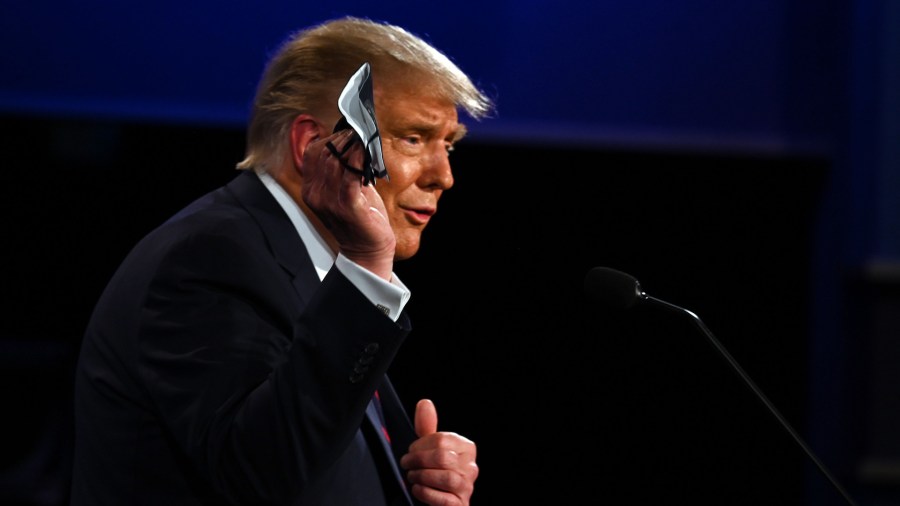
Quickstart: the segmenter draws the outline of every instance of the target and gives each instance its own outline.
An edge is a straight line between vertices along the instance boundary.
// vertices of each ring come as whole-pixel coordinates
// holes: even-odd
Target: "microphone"
[[[645,293],[637,279],[623,272],[607,267],[595,267],[588,272],[584,281],[585,294],[590,302],[612,309],[622,311],[630,309],[639,304],[646,304],[670,312],[688,316],[697,329],[701,331],[724,359],[787,431],[830,483],[851,506],[856,506],[855,502],[814,454],[790,424],[721,343],[716,338],[696,314],[684,308],[650,296]]]

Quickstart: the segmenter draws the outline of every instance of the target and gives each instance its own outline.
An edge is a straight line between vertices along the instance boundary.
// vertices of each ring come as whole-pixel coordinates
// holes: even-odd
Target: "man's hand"
[[[344,256],[389,281],[393,267],[395,237],[389,222],[383,201],[373,185],[363,185],[361,175],[343,166],[360,167],[364,158],[364,147],[352,130],[347,129],[309,143],[303,155],[302,175],[303,179],[302,198],[334,236]],[[342,154],[340,160],[327,145],[329,141],[337,152]]]
[[[412,484],[412,493],[419,500],[433,506],[468,506],[479,470],[476,461],[476,445],[471,441],[457,434],[449,432],[437,432],[437,414],[433,402],[424,398],[417,403],[415,414],[415,429],[419,438],[410,445],[408,453],[401,458],[400,465],[408,471],[407,478]]]

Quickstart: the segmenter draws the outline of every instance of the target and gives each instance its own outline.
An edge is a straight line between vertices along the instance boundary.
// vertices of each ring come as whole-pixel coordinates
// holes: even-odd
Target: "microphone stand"
[[[727,350],[716,338],[696,314],[684,308],[650,296],[640,290],[638,297],[644,302],[651,303],[671,311],[689,315],[693,323],[707,338],[745,383],[756,395],[787,431],[827,479],[851,506],[857,506],[853,500],[815,455],[789,423],[776,408],[762,391],[753,381]]]

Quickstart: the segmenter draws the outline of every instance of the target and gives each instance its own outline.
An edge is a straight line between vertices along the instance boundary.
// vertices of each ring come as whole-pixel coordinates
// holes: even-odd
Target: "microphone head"
[[[637,279],[625,273],[606,267],[595,267],[590,270],[586,276],[584,282],[585,293],[589,300],[615,310],[625,310],[630,308],[642,298],[643,292]]]

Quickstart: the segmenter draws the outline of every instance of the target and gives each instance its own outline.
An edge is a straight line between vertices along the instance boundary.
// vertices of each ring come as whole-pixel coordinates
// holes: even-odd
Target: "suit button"
[[[378,343],[370,343],[365,347],[364,352],[364,353],[368,355],[372,355],[376,354],[379,350],[380,347]]]

